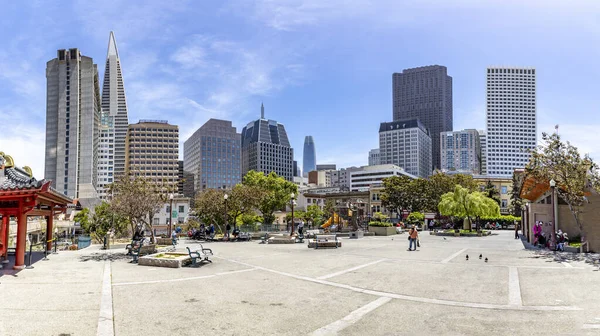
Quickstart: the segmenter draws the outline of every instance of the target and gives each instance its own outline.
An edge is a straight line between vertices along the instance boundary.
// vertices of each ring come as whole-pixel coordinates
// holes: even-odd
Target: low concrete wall
[[[383,227],[373,226],[369,226],[368,230],[371,232],[374,232],[376,236],[385,236],[394,235],[396,234],[396,230],[395,227]]]

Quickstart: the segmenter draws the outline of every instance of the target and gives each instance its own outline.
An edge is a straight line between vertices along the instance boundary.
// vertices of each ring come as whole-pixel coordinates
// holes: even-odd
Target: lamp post
[[[290,197],[291,197],[290,201],[291,207],[291,225],[290,236],[293,236],[294,232],[294,211],[295,199],[294,199],[296,195],[293,193],[291,193]]]
[[[173,204],[174,194],[170,193],[172,194],[169,194],[170,203],[169,212],[169,222],[168,235],[171,235],[172,229],[173,206]]]
[[[556,212],[557,208],[556,199],[556,181],[552,178],[549,183],[552,191],[552,215],[553,219],[552,224],[552,230],[551,241],[552,247],[553,249],[556,245]]]
[[[228,199],[228,195],[226,192],[223,197],[224,198],[225,212],[224,220],[225,224],[225,229],[227,230],[228,221],[227,204]],[[228,230],[227,233],[228,234],[229,234]],[[234,224],[235,226],[235,223]]]

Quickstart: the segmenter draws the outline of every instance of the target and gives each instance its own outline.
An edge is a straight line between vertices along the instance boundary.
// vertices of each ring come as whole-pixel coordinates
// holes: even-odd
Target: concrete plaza
[[[489,237],[438,237],[422,233],[420,251],[408,252],[406,234],[389,237],[367,237],[357,240],[343,239],[343,248],[323,250],[308,249],[306,244],[284,245],[263,245],[256,242],[210,243],[203,245],[214,250],[213,263],[194,268],[166,269],[131,264],[121,248],[102,252],[97,245],[83,250],[60,252],[34,264],[35,268],[16,272],[5,269],[0,271],[0,335],[336,335],[600,335],[600,273],[590,260],[599,256],[593,255],[582,261],[580,256],[525,250],[520,240],[514,240],[512,231],[500,231]],[[182,251],[198,243],[183,241],[177,247]],[[489,259],[488,264],[478,258],[479,254]]]

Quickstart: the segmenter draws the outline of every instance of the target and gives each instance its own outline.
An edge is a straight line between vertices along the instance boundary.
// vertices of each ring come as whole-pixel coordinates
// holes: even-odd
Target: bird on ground
[[[488,262],[488,258],[486,256],[485,260],[486,264]]]
[[[443,240],[447,240],[444,236],[443,239]]]
[[[482,259],[482,254],[480,254],[479,257],[479,259]]]
[[[468,261],[469,260],[469,256],[467,254],[466,256],[466,260]]]

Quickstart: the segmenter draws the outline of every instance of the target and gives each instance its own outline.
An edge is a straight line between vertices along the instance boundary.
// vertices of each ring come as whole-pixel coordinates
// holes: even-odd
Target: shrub
[[[424,223],[425,215],[419,212],[411,212],[409,216],[406,219],[407,223],[413,225],[421,225]]]
[[[371,221],[368,225],[370,226],[379,227],[392,227],[392,224],[388,222]]]

